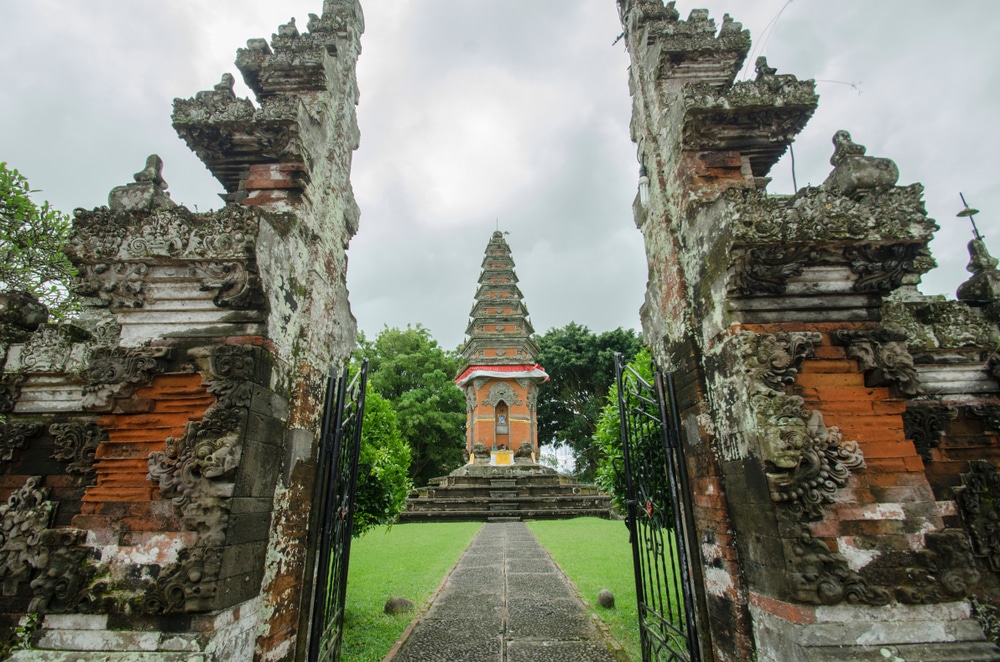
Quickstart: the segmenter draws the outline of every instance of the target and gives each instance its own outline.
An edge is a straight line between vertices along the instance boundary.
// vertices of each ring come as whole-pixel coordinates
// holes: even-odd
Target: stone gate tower
[[[510,249],[501,232],[496,230],[487,245],[475,303],[470,313],[470,322],[466,332],[468,339],[462,351],[468,366],[454,382],[465,391],[467,403],[467,452],[483,458],[490,451],[493,463],[511,464],[515,452],[520,456],[537,458],[538,448],[536,413],[537,385],[548,380],[548,376],[535,361],[538,348],[532,337],[533,330],[518,285]]]

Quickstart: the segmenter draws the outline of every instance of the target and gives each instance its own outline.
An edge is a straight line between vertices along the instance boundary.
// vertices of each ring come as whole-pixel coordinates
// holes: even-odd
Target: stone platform
[[[616,662],[619,658],[607,639],[597,628],[571,585],[533,534],[522,522],[486,524],[457,563],[429,608],[384,660],[397,662]]]
[[[400,522],[447,521],[505,521],[525,519],[555,519],[587,516],[607,518],[611,516],[610,497],[601,493],[596,486],[580,484],[573,478],[561,475],[551,468],[532,463],[518,462],[511,465],[468,464],[443,477],[432,479],[428,486],[413,491],[407,501],[406,510],[400,515]]]

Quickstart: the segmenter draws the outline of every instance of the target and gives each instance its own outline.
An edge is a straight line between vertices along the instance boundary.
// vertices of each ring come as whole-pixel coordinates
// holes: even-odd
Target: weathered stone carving
[[[145,302],[145,281],[149,268],[147,264],[122,262],[113,264],[80,265],[78,274],[71,286],[72,291],[81,296],[98,298],[102,303],[114,309],[127,308],[141,308]]]
[[[0,413],[8,413],[12,412],[16,403],[20,397],[20,389],[26,378],[25,375],[17,373],[7,373],[0,376]]]
[[[217,408],[250,407],[253,391],[253,384],[265,384],[268,365],[263,348],[253,345],[223,345],[213,349],[210,358],[208,373],[205,378],[207,391],[218,399]]]
[[[495,407],[501,400],[505,402],[509,405],[520,405],[524,402],[517,398],[513,389],[507,382],[498,382],[491,387],[488,397],[482,401],[482,404]]]
[[[914,366],[914,360],[907,347],[905,332],[897,331],[882,328],[868,331],[836,331],[833,339],[846,347],[847,356],[858,360],[859,366],[865,373],[870,387],[892,383],[904,395],[913,397],[921,393],[919,378]]]
[[[890,599],[888,591],[880,587],[873,587],[855,571],[851,570],[845,557],[841,553],[832,552],[824,541],[816,538],[805,528],[797,540],[791,542],[790,569],[789,575],[793,598],[804,603],[830,605],[842,602],[886,605]]]
[[[48,373],[63,373],[77,368],[80,357],[74,355],[74,341],[82,338],[80,330],[70,325],[45,325],[33,334],[24,346],[19,362],[14,366],[8,365],[7,370],[13,372]]]
[[[961,475],[962,485],[955,488],[955,497],[971,540],[972,552],[975,556],[984,559],[994,572],[1000,573],[1000,525],[1000,501],[996,498],[1000,493],[1000,474],[994,464],[986,460],[971,460],[970,471]]]
[[[986,403],[979,403],[964,407],[963,410],[967,416],[981,419],[985,430],[996,432],[1000,432],[1000,404]]]
[[[135,394],[138,388],[151,384],[155,375],[163,369],[161,362],[168,357],[169,349],[160,347],[125,348],[119,347],[102,347],[94,349],[84,376],[88,384],[84,389],[83,408],[90,411],[98,411],[107,409],[111,406],[113,398],[128,398]]]
[[[217,306],[238,309],[260,309],[267,306],[259,276],[255,267],[241,262],[208,262],[192,264],[191,273],[201,281],[200,290],[205,291],[217,290],[212,302]]]
[[[223,498],[231,487],[226,484],[226,479],[232,479],[238,467],[242,451],[239,434],[246,414],[238,408],[214,407],[207,412],[202,421],[189,423],[183,438],[167,437],[165,451],[153,453],[149,459],[149,479],[159,484],[160,494],[170,499],[181,515],[185,528],[198,533],[199,546],[211,546],[223,543],[228,507]]]
[[[844,254],[852,272],[859,276],[852,287],[856,292],[875,292],[886,294],[899,287],[907,274],[923,274],[935,265],[925,244],[907,244],[873,245],[854,245],[845,247]]]
[[[917,453],[926,461],[932,460],[930,449],[938,447],[947,425],[947,421],[957,417],[958,411],[956,407],[949,405],[916,405],[908,408],[902,415],[904,426],[904,433],[907,438],[913,441]]]
[[[942,531],[925,535],[925,547],[914,554],[919,565],[906,568],[908,579],[896,589],[896,595],[901,602],[912,604],[925,604],[959,600],[967,596],[970,588],[978,582],[980,575],[976,569],[971,546],[965,533],[958,529],[946,529]]]
[[[173,108],[174,123],[202,123],[206,122],[239,124],[252,122],[255,110],[251,100],[237,98],[234,91],[235,80],[232,74],[224,73],[219,82],[209,91],[200,91],[191,99],[174,99]]]
[[[991,256],[985,244],[980,238],[971,240],[968,244],[968,249],[970,256],[970,261],[967,266],[967,271],[973,274],[971,278],[959,286],[956,293],[957,298],[971,306],[985,306],[996,303],[1000,297],[1000,271],[997,270],[998,260]]]
[[[534,450],[531,443],[527,442],[523,442],[518,448],[515,453],[515,458],[530,458]]]
[[[891,159],[869,157],[865,156],[865,147],[852,141],[848,131],[840,130],[835,133],[833,140],[835,151],[829,162],[835,166],[822,187],[839,192],[848,197],[859,197],[874,189],[893,187],[897,182],[899,174],[895,164]]]
[[[44,543],[48,550],[45,565],[39,568],[34,579],[30,581],[33,597],[28,607],[28,612],[55,613],[103,613],[109,611],[114,600],[105,596],[107,585],[99,580],[101,573],[107,571],[96,561],[97,551],[83,547],[86,539],[86,531],[78,529],[56,528],[44,531]]]
[[[821,334],[808,332],[763,335],[755,336],[755,342],[750,344],[748,353],[745,357],[748,374],[754,381],[763,383],[768,389],[778,392],[783,392],[784,386],[794,383],[805,359],[813,354],[816,346],[822,339]]]
[[[207,608],[216,592],[216,587],[212,580],[218,576],[221,570],[221,553],[216,549],[207,549],[203,547],[182,549],[178,555],[178,561],[163,569],[139,602],[139,608],[143,613],[154,615],[202,610]]]
[[[467,407],[467,413],[475,411],[476,403],[476,391],[473,385],[471,383],[466,385],[465,392],[465,396]]]
[[[22,487],[14,491],[5,504],[0,505],[0,589],[5,597],[17,595],[19,587],[30,580],[33,570],[46,566],[48,551],[42,543],[42,535],[49,525],[55,510],[55,504],[48,500],[49,488],[41,487],[42,476],[30,476]]]
[[[919,183],[908,186],[873,191],[858,201],[818,187],[803,187],[792,197],[768,196],[764,190],[730,188],[724,195],[735,218],[732,225],[737,245],[814,244],[831,241],[898,241],[929,242],[938,228],[927,216],[922,200],[923,188]]]
[[[785,294],[788,279],[802,274],[805,265],[815,257],[815,253],[805,246],[769,246],[745,249],[735,263],[736,267],[734,284],[739,292],[745,296]]]
[[[41,325],[48,321],[48,309],[29,293],[21,291],[10,290],[0,292],[0,337],[7,337],[11,335],[11,330],[15,329],[21,333],[34,331]],[[14,341],[20,341],[20,338],[13,338]]]
[[[527,386],[526,400],[530,411],[536,411],[537,407],[538,391],[538,387],[532,383]]]
[[[54,438],[56,447],[51,457],[58,461],[69,463],[66,469],[67,473],[80,474],[87,476],[95,476],[95,470],[93,464],[97,448],[103,442],[108,440],[108,436],[104,429],[94,422],[71,421],[73,422],[54,424],[49,427],[49,432]]]
[[[166,191],[168,185],[162,176],[163,161],[158,155],[152,154],[147,159],[144,169],[134,175],[134,182],[123,186],[115,187],[109,194],[109,208],[113,211],[136,210],[145,210],[172,207],[176,205]]]
[[[4,462],[8,462],[12,460],[14,456],[14,451],[25,448],[28,439],[36,437],[44,430],[42,425],[26,423],[0,423],[0,461]]]

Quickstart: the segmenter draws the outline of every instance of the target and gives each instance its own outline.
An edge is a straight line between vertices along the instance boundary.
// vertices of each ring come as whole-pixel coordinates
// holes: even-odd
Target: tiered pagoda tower
[[[534,462],[538,455],[536,408],[538,384],[548,381],[548,376],[536,362],[538,347],[532,337],[533,331],[517,280],[510,248],[500,231],[495,231],[486,248],[475,304],[471,310],[466,343],[462,351],[468,365],[454,382],[465,391],[467,406],[467,449],[471,461],[488,461],[496,465],[512,464],[516,457],[518,462]]]

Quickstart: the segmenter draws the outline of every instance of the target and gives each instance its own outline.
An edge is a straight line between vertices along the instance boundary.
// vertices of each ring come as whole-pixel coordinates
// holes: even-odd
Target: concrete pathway
[[[453,569],[443,588],[396,653],[387,658],[398,662],[613,662],[618,659],[594,624],[572,587],[527,526],[521,522],[486,523]]]

